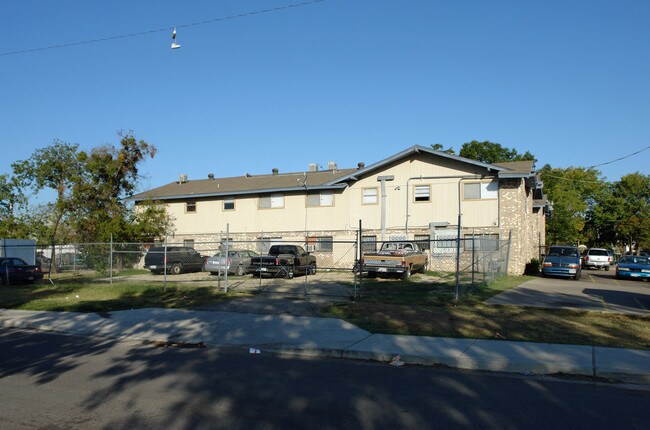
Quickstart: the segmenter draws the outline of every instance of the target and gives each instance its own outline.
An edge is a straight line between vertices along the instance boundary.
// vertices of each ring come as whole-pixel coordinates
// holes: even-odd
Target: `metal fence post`
[[[113,235],[111,232],[110,238],[109,263],[109,267],[110,285],[113,285]],[[76,259],[76,244],[75,246],[75,261]]]
[[[471,288],[473,292],[475,285],[475,237],[476,236],[472,235],[472,275]]]
[[[165,239],[163,255],[163,275],[164,287],[164,291],[166,291],[167,281],[167,236],[165,236]]]
[[[225,255],[225,261],[224,284],[224,292],[227,293],[228,291],[228,271],[229,267],[228,263],[229,249],[229,223],[227,223],[226,228]]]

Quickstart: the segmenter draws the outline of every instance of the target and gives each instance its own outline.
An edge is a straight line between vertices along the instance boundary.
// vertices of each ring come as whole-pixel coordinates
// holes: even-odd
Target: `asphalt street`
[[[7,329],[0,330],[0,429],[60,428],[107,429],[145,428],[192,429],[215,428],[244,429],[314,428],[405,429],[441,428],[482,429],[608,429],[612,428],[645,429],[650,421],[650,392],[639,387],[581,382],[531,376],[506,376],[499,374],[454,371],[437,368],[342,360],[304,359],[245,353],[213,348],[169,348],[133,341],[95,340],[80,337]]]

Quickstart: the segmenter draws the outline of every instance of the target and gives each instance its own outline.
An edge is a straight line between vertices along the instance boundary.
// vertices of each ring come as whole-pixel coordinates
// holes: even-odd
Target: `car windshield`
[[[646,265],[650,265],[650,260],[648,257],[640,256],[625,256],[621,258],[620,263],[637,264]]]
[[[549,251],[549,256],[576,257],[578,257],[578,253],[577,249],[568,247],[551,247]]]

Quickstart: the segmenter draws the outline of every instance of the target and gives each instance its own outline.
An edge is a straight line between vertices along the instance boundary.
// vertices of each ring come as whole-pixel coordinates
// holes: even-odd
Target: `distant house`
[[[488,164],[420,146],[413,146],[373,164],[341,169],[333,162],[329,162],[326,170],[313,163],[305,172],[283,173],[274,168],[270,174],[219,178],[209,175],[208,179],[194,180],[182,175],[180,180],[133,196],[137,205],[149,199],[163,203],[175,221],[175,235],[199,242],[213,240],[224,232],[228,223],[231,238],[238,240],[265,239],[271,241],[304,240],[312,250],[326,252],[334,240],[355,240],[360,219],[363,225],[363,242],[381,241],[399,237],[420,240],[457,237],[459,218],[463,237],[470,235],[506,239],[511,238],[508,271],[515,274],[523,273],[525,263],[539,255],[539,248],[544,242],[546,202],[532,161]]]

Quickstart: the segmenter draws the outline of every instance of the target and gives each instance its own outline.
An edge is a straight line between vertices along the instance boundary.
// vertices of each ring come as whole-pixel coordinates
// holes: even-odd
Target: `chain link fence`
[[[290,240],[280,239],[281,235],[265,234],[264,238],[249,240],[237,239],[228,234],[213,235],[214,239],[201,241],[194,236],[167,238],[157,243],[85,243],[35,247],[36,261],[47,279],[56,282],[52,274],[88,274],[106,282],[158,283],[166,288],[167,283],[209,286],[228,292],[240,292],[258,294],[276,294],[288,296],[328,296],[344,298],[355,298],[373,291],[364,288],[364,283],[372,282],[365,267],[359,272],[359,261],[364,261],[365,256],[381,248],[381,242],[371,241],[360,231],[348,240],[336,240],[331,237],[324,237]],[[462,295],[507,273],[510,242],[493,236],[466,236],[462,238],[431,239],[414,241],[426,255],[426,266],[421,274],[412,274],[409,282],[446,284],[458,294]],[[398,276],[380,276],[383,283],[398,280]],[[269,251],[282,246],[280,255],[269,255]]]

